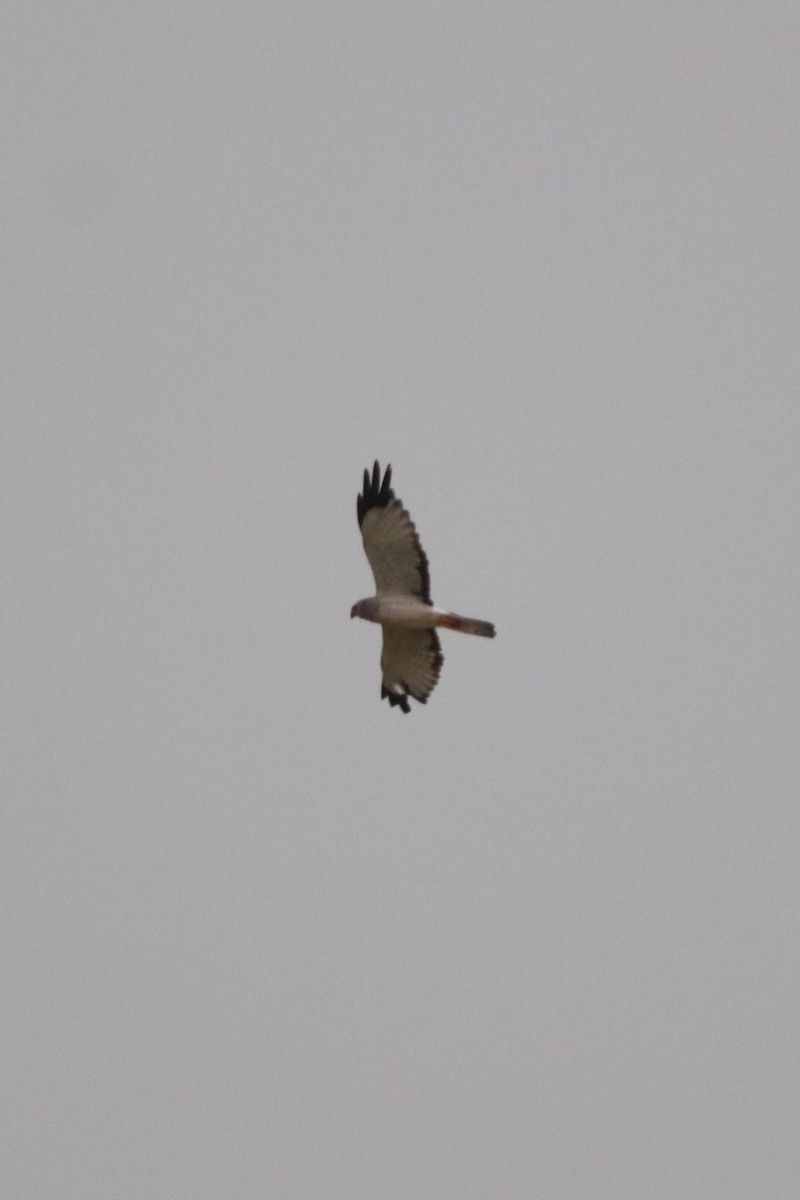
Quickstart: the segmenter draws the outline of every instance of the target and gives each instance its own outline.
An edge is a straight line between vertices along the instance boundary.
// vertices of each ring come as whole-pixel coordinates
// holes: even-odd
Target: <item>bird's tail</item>
[[[444,627],[473,635],[492,638],[496,636],[495,626],[489,622],[473,618],[464,617],[454,613],[445,613],[439,619],[437,623]]]

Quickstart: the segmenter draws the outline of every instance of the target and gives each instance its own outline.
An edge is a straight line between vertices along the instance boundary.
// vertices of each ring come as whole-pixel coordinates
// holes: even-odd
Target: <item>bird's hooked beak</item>
[[[357,607],[357,604],[354,604],[351,609],[351,614],[350,612],[351,619],[355,617],[357,615],[356,611]]]

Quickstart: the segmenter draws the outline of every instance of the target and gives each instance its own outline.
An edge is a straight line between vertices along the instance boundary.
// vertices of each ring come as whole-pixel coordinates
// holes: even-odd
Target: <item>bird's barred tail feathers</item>
[[[454,613],[446,613],[441,616],[437,622],[441,626],[457,631],[479,636],[492,638],[496,636],[495,626],[489,622],[473,618],[464,617]]]

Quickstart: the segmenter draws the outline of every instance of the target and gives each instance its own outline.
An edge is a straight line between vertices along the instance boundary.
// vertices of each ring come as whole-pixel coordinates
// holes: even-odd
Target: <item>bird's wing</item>
[[[411,518],[391,488],[391,466],[387,466],[382,482],[379,464],[376,460],[371,476],[365,469],[363,489],[357,500],[357,511],[365,552],[374,576],[377,594],[414,595],[427,604],[431,604],[428,562]]]
[[[443,658],[438,637],[434,629],[412,629],[396,626],[383,626],[383,646],[381,658],[382,678],[381,697],[388,698],[391,706],[399,705],[406,714],[410,711],[409,695],[424,705],[437,683],[443,662]]]

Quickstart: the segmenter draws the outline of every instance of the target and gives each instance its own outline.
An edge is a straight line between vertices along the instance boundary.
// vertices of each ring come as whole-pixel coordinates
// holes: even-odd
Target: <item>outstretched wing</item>
[[[410,711],[408,695],[424,704],[437,683],[443,662],[443,658],[438,637],[434,629],[414,629],[383,625],[383,646],[381,659],[382,675],[381,697],[388,699],[391,706],[399,705],[406,714]]]
[[[371,474],[365,469],[363,490],[357,501],[357,513],[365,551],[375,579],[377,594],[412,595],[431,605],[428,562],[419,540],[413,521],[391,488],[391,466],[387,466],[382,482],[379,464],[376,460]]]

